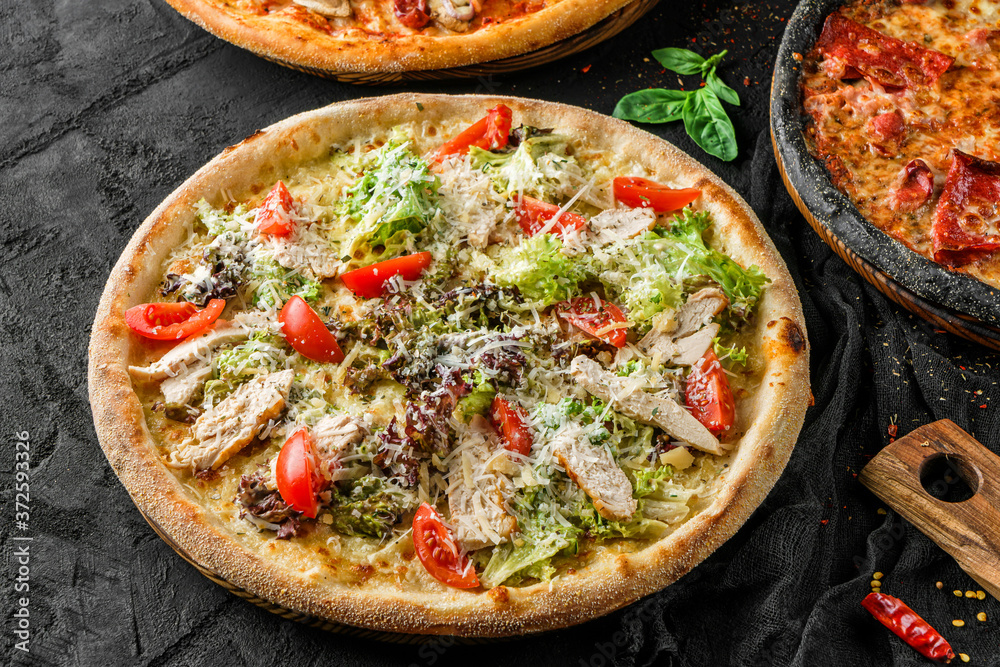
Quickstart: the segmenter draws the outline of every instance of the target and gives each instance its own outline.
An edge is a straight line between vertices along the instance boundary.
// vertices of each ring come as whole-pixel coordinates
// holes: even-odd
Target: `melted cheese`
[[[825,74],[820,53],[812,52],[804,64],[804,109],[814,119],[807,133],[811,151],[832,166],[833,181],[872,223],[913,250],[933,260],[930,230],[943,179],[950,166],[950,153],[953,147],[994,162],[1000,160],[1000,32],[991,38],[991,31],[1000,30],[1000,0],[931,0],[925,4],[876,3],[866,7],[857,2],[843,10],[848,17],[886,34],[955,57],[955,64],[934,86],[888,92],[865,81],[837,81]],[[894,192],[906,164],[915,159],[923,159],[937,177],[934,195],[927,204],[912,213],[895,210]],[[877,146],[867,126],[872,116],[898,109],[907,127],[901,146],[887,154]],[[1000,255],[964,266],[962,270],[992,285],[1000,286]]]

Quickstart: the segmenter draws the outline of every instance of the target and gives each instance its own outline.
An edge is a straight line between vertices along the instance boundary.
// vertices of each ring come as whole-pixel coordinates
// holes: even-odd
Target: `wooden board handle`
[[[1000,458],[949,420],[940,420],[919,428],[886,447],[868,463],[859,475],[859,480],[876,495],[917,527],[954,558],[964,570],[992,596],[1000,600]],[[921,476],[934,461],[943,457],[973,492],[972,498],[959,502],[950,502],[933,497],[923,487]]]

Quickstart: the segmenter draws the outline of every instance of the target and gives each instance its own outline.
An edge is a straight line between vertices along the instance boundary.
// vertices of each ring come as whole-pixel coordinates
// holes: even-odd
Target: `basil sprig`
[[[736,106],[741,105],[737,92],[723,82],[716,72],[716,67],[728,51],[724,51],[706,59],[690,50],[678,48],[666,48],[652,52],[653,56],[667,69],[683,75],[701,75],[705,83],[703,87],[690,91],[659,89],[647,89],[628,94],[619,101],[613,113],[616,118],[647,123],[663,123],[683,120],[687,134],[706,152],[725,161],[731,161],[738,155],[734,127],[722,105],[723,101]]]

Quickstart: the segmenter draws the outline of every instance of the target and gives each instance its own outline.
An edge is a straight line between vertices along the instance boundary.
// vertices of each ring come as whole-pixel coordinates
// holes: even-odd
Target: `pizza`
[[[628,4],[632,0],[167,0],[178,11],[219,37],[266,57],[318,72],[396,72],[444,69],[506,58],[537,50],[582,32]]]
[[[1000,212],[996,205],[1000,191],[1000,152],[997,141],[1000,124],[992,91],[1000,84],[1000,61],[997,50],[1000,3],[975,0],[851,2],[828,16],[813,50],[804,58],[802,79],[803,107],[810,120],[806,130],[807,144],[813,155],[824,162],[836,187],[845,193],[867,220],[900,243],[930,260],[994,286],[1000,286]]]
[[[750,209],[718,178],[664,141],[600,114],[557,104],[510,98],[397,95],[337,104],[285,120],[226,150],[173,193],[139,228],[110,276],[92,331],[89,383],[96,430],[110,463],[151,525],[211,577],[304,617],[391,632],[501,636],[564,627],[614,610],[677,579],[733,534],[765,496],[787,462],[809,401],[808,354],[801,307],[785,266]]]

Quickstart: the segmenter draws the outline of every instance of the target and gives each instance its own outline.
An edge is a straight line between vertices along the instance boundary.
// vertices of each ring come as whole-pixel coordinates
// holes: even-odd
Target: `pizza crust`
[[[634,0],[559,0],[536,12],[467,32],[436,36],[423,34],[389,34],[331,35],[296,21],[276,19],[272,16],[240,16],[208,0],[166,0],[179,12],[203,28],[223,39],[263,57],[326,72],[398,72],[445,69],[492,61],[528,53],[580,33]]]
[[[801,306],[787,269],[751,210],[727,185],[673,146],[624,122],[567,105],[515,98],[402,94],[336,104],[284,120],[229,148],[197,172],[163,202],[139,228],[112,271],[96,315],[89,351],[89,388],[96,430],[106,456],[142,513],[172,540],[181,554],[236,587],[299,614],[381,631],[472,636],[508,636],[565,627],[611,612],[675,581],[731,537],[763,500],[785,466],[803,421],[809,399],[808,352]],[[718,238],[726,253],[742,265],[757,264],[772,280],[758,305],[751,355],[757,355],[763,370],[759,391],[739,404],[740,428],[747,430],[711,504],[663,539],[633,553],[616,552],[612,545],[592,547],[589,562],[572,574],[522,588],[500,586],[489,591],[436,588],[404,590],[372,580],[362,585],[318,582],[251,551],[238,541],[217,517],[193,501],[161,459],[126,368],[144,354],[122,318],[125,310],[146,300],[160,281],[162,263],[173,247],[184,239],[194,219],[194,204],[203,197],[218,205],[223,190],[244,197],[259,193],[298,164],[324,154],[334,144],[398,124],[425,121],[432,125],[474,121],[499,102],[511,107],[518,121],[572,133],[585,146],[646,168],[646,176],[679,187],[698,187],[704,192],[699,204],[715,217]]]

